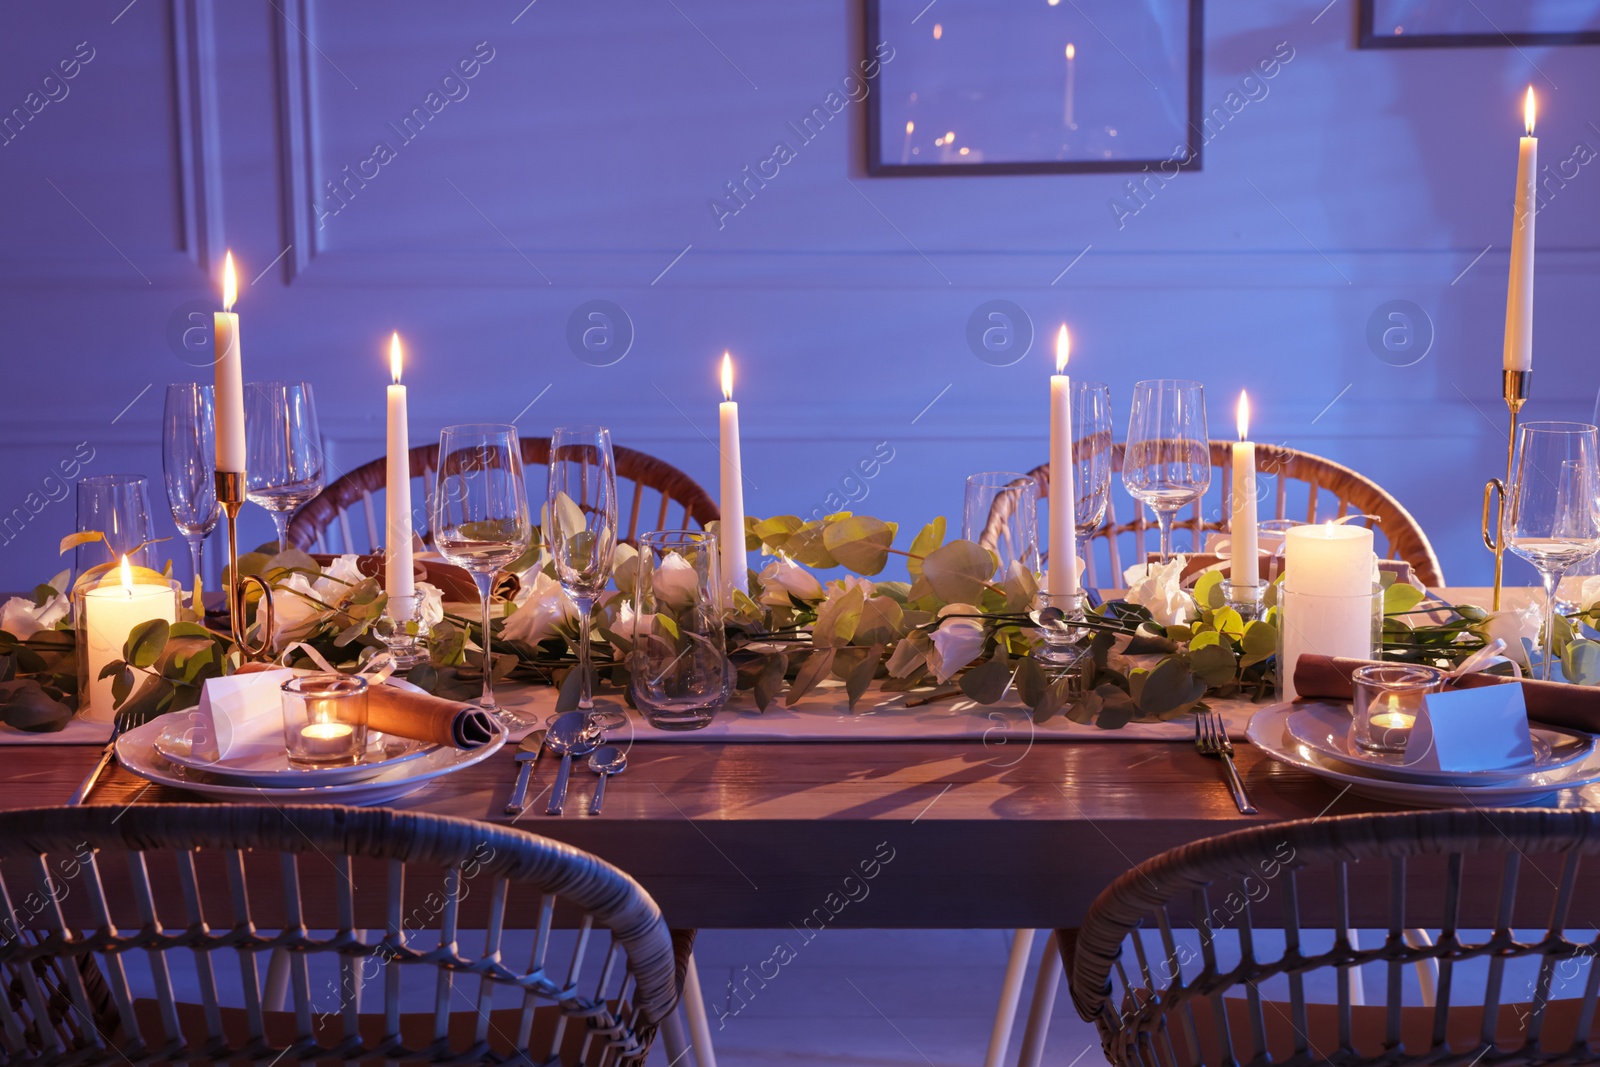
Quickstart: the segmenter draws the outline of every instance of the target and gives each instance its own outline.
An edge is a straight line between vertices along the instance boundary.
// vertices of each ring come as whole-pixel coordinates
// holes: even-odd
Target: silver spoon
[[[579,710],[561,714],[547,730],[545,745],[562,757],[546,815],[557,816],[563,814],[573,756],[586,756],[599,746],[601,734],[592,728],[588,714]]]
[[[590,770],[600,776],[588,813],[592,816],[600,815],[608,777],[625,771],[627,763],[626,753],[615,745],[602,745],[593,752],[588,761],[588,766]]]

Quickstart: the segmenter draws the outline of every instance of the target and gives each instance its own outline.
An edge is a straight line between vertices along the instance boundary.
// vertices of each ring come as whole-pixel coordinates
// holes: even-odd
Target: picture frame
[[[1025,5],[956,0],[865,0],[867,71],[866,170],[871,177],[1136,172],[1163,166],[1179,170],[1200,170],[1203,141],[1203,0],[1153,0],[1153,6],[1092,4],[1087,0],[1043,0]]]
[[[1468,5],[1455,0],[1358,0],[1358,47],[1364,49],[1397,49],[1587,45],[1600,44],[1600,2],[1589,0],[1476,0]]]

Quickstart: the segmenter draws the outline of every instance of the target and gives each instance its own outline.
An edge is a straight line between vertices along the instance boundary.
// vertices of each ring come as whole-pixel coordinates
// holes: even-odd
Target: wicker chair
[[[1600,852],[1600,812],[1459,809],[1305,820],[1250,829],[1182,846],[1141,863],[1099,894],[1078,932],[1058,931],[1075,1007],[1098,1028],[1111,1064],[1174,1067],[1278,1063],[1409,1064],[1592,1063],[1600,1059],[1594,1024],[1600,978],[1594,929],[1600,918],[1590,855]],[[1427,973],[1414,980],[1407,971],[1419,964]],[[1365,947],[1353,932],[1369,930]]]
[[[670,935],[656,904],[629,876],[591,855],[530,834],[460,819],[375,809],[217,805],[133,805],[13,811],[0,815],[0,898],[8,917],[0,949],[0,1043],[6,1063],[186,1063],[203,1060],[422,1060],[439,1063],[639,1064],[677,1001],[692,935]],[[312,870],[336,887],[325,894],[301,893],[301,875]],[[285,965],[269,967],[264,987],[258,963],[275,954]],[[287,1010],[275,1010],[284,984],[292,995]]]
[[[1420,525],[1395,497],[1361,474],[1325,458],[1282,446],[1257,444],[1256,469],[1276,481],[1273,517],[1284,520],[1290,516],[1291,484],[1304,483],[1304,522],[1341,518],[1352,513],[1369,516],[1363,521],[1387,542],[1387,558],[1408,560],[1416,577],[1431,588],[1444,584],[1439,560]],[[1085,558],[1085,585],[1098,588],[1095,542],[1104,540],[1110,568],[1110,585],[1120,584],[1124,569],[1118,541],[1128,533],[1134,536],[1135,553],[1130,562],[1147,558],[1147,532],[1157,529],[1146,509],[1135,504],[1135,518],[1130,522],[1117,522],[1116,501],[1125,448],[1101,435],[1097,441],[1086,437],[1074,446],[1111,448],[1113,483],[1103,524],[1090,535]],[[1226,531],[1225,508],[1215,508],[1207,519],[1203,499],[1187,510],[1180,523],[1192,531],[1195,544],[1201,544],[1207,531]],[[1211,465],[1220,470],[1220,500],[1228,501],[1231,491],[1231,441],[1210,441]],[[1041,502],[1049,495],[1050,464],[1044,464],[1029,472],[1038,484]],[[1332,496],[1336,509],[1331,513],[1319,506],[1322,493]],[[1302,491],[1296,487],[1296,505]]]
[[[386,461],[380,457],[340,477],[298,511],[289,529],[288,542],[306,551],[377,552],[384,548],[384,523],[374,497],[386,487]],[[659,498],[653,525],[644,525],[642,530],[668,529],[669,516],[676,508],[678,528],[703,527],[718,518],[719,510],[711,496],[687,475],[666,462],[626,447],[614,447],[618,482],[633,482],[632,493],[619,484],[618,502],[626,508],[619,520],[619,539],[633,543],[648,517],[646,490]],[[411,477],[423,480],[422,504],[415,505],[414,526],[426,542],[430,542],[431,501],[437,478],[438,445],[413,447],[410,452]],[[522,460],[526,466],[546,467],[549,461],[549,438],[522,437]],[[363,548],[352,534],[351,513],[360,505],[368,538]],[[339,534],[337,547],[330,534],[335,528]]]

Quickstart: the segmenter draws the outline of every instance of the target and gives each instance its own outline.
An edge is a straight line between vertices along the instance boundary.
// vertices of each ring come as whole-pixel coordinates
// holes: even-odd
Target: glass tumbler
[[[1357,748],[1365,753],[1404,753],[1426,694],[1442,690],[1445,675],[1443,671],[1429,666],[1392,663],[1366,665],[1352,672],[1353,694],[1353,713],[1352,738]]]
[[[628,660],[631,693],[635,704],[654,728],[669,730],[690,730],[707,726],[731,693],[733,674],[726,654],[717,540],[713,533],[683,530],[646,533],[640,537],[638,570],[629,618],[620,619],[617,629],[632,642]]]
[[[288,679],[281,687],[285,746],[290,764],[308,767],[355,764],[361,762],[367,747],[368,711],[368,683],[365,678],[335,673],[318,673]]]

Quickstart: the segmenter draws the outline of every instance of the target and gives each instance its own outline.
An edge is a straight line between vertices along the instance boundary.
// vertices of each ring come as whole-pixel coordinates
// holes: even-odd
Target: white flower
[[[985,643],[984,626],[979,618],[947,617],[930,636],[933,648],[928,657],[929,665],[934,671],[938,682],[943,683],[979,656]],[[978,615],[978,609],[971,604],[949,604],[939,614]]]
[[[357,561],[358,557],[353,554],[345,554],[337,557],[322,569],[322,574],[311,587],[321,600],[331,605],[336,604],[368,577],[361,572]]]
[[[528,572],[523,575],[522,587],[515,598],[516,610],[504,622],[501,635],[506,639],[536,644],[556,634],[560,626],[568,622],[576,623],[578,616],[576,608],[561,589],[559,582],[542,572]]]
[[[759,574],[762,590],[760,601],[764,606],[791,607],[790,595],[808,604],[824,597],[824,588],[811,573],[787,556],[779,555],[774,561],[766,566]]]
[[[417,582],[414,590],[422,623],[430,629],[444,621],[443,590],[427,582]]]
[[[1483,635],[1486,641],[1503,640],[1507,646],[1505,654],[1525,668],[1529,666],[1528,642],[1535,643],[1539,642],[1543,621],[1543,607],[1537,602],[1531,602],[1522,608],[1506,610],[1493,613],[1475,628]]]
[[[625,594],[631,594],[635,588],[638,571],[637,564],[639,553],[632,545],[623,542],[616,545],[613,557],[613,579],[618,591]]]
[[[667,552],[654,569],[652,575],[652,588],[656,598],[670,607],[683,608],[693,603],[699,587],[699,580],[696,568],[676,552]]]
[[[275,585],[272,592],[273,624],[273,645],[280,650],[290,643],[303,639],[314,629],[314,621],[324,609],[319,602],[323,599],[303,573],[295,572],[286,580]]]
[[[52,629],[58,621],[65,617],[69,604],[66,595],[57,594],[36,607],[31,598],[11,597],[0,608],[0,629],[24,640],[43,630]]]
[[[611,632],[631,642],[635,641],[641,627],[647,635],[653,625],[653,616],[636,614],[630,601],[623,601],[619,606],[617,613],[610,626]]]
[[[1163,626],[1182,626],[1198,616],[1193,598],[1183,591],[1180,584],[1185,562],[1184,556],[1178,556],[1166,564],[1133,565],[1125,571],[1124,581],[1128,589],[1126,600],[1149,610],[1156,622]]]
[[[1578,600],[1583,611],[1590,611],[1600,605],[1600,575],[1586,577],[1582,582],[1580,594]]]

